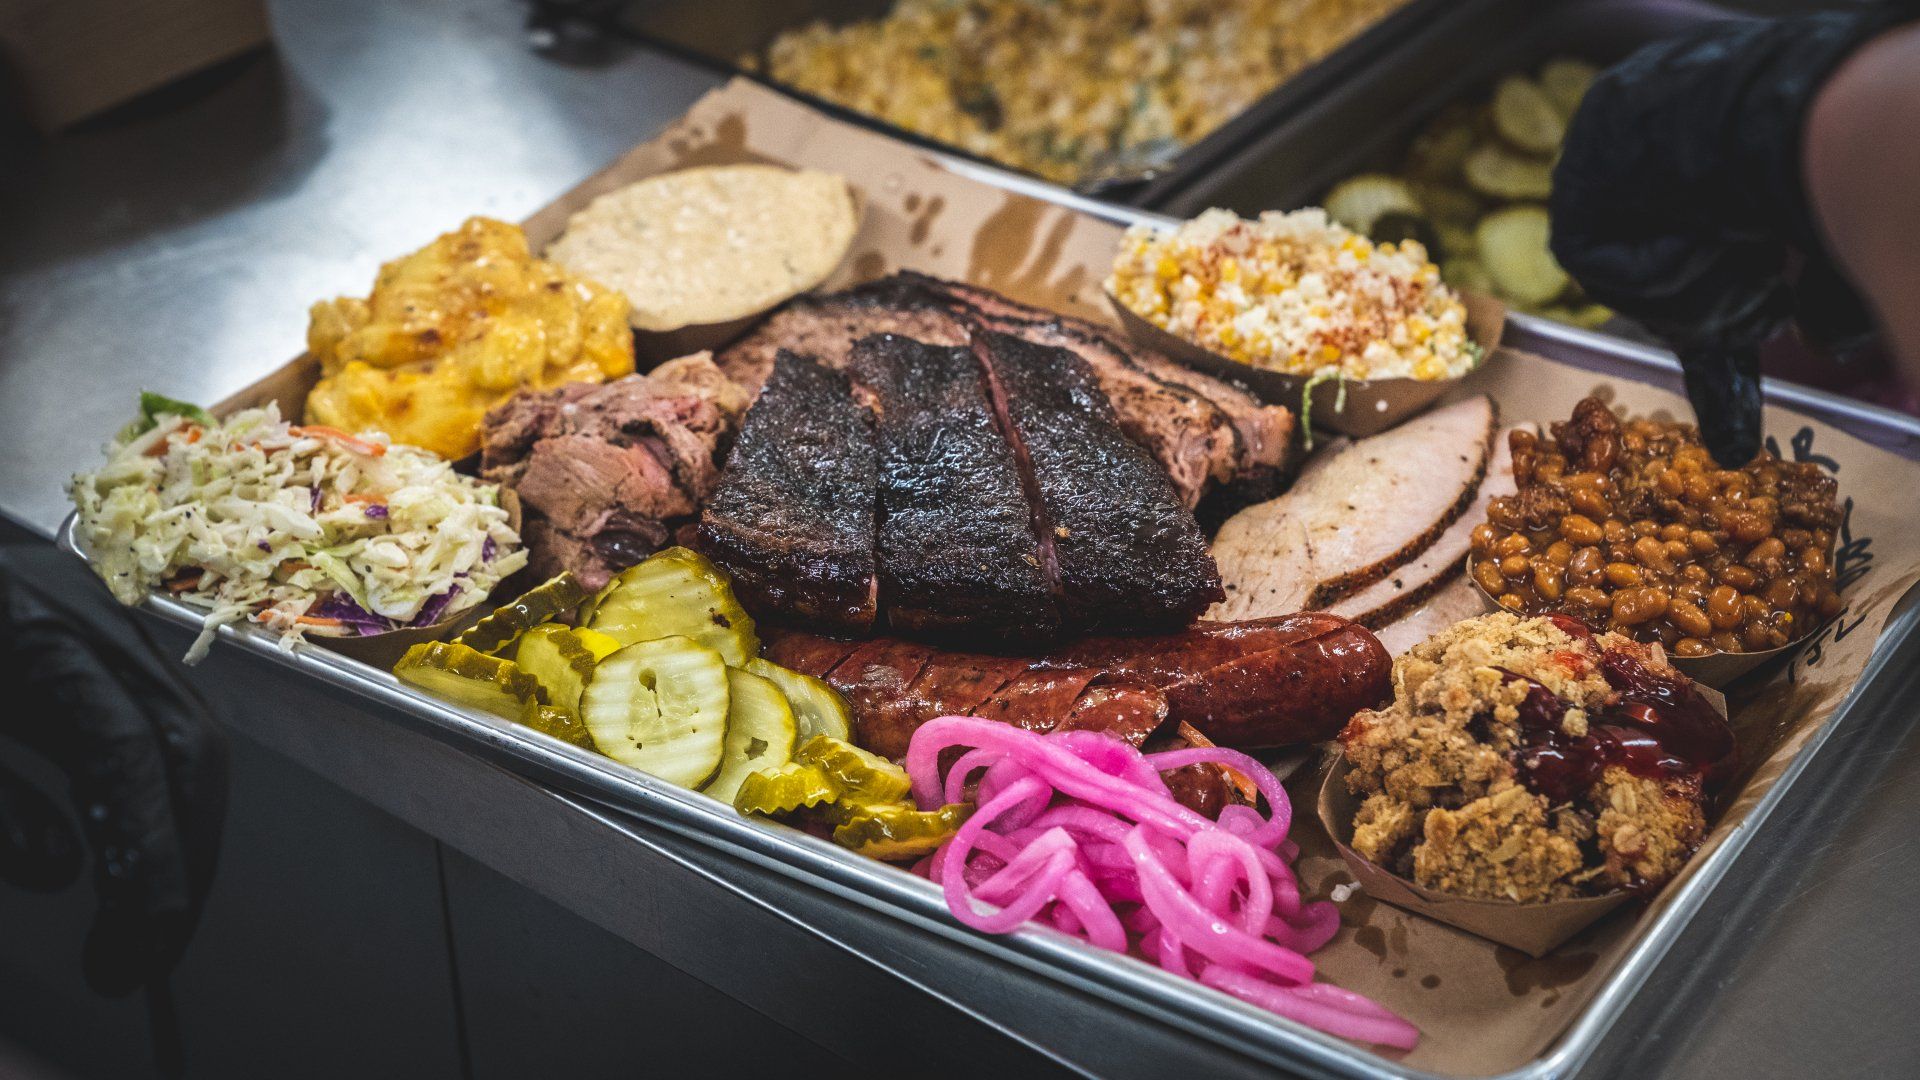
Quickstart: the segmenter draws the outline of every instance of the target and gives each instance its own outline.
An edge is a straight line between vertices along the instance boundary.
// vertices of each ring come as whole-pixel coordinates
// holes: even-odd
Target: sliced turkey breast
[[[1536,430],[1530,423],[1501,434],[1495,441],[1486,474],[1473,501],[1463,514],[1415,559],[1388,572],[1386,576],[1333,604],[1327,609],[1376,630],[1418,606],[1463,571],[1473,529],[1486,520],[1487,504],[1494,498],[1516,493],[1507,435],[1520,428]]]
[[[1222,525],[1213,549],[1228,596],[1206,616],[1217,620],[1238,620],[1326,607],[1379,580],[1424,552],[1471,504],[1485,474],[1496,428],[1496,408],[1484,394],[1449,405],[1336,451],[1323,451],[1285,495],[1242,511]]]

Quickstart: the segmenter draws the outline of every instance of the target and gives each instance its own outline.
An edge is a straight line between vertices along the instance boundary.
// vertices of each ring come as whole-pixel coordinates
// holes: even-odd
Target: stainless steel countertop
[[[324,296],[363,291],[380,260],[405,252],[478,212],[516,220],[670,120],[715,82],[714,75],[667,57],[618,47],[588,64],[563,65],[532,54],[511,0],[289,0],[271,5],[279,46],[113,118],[49,142],[0,135],[0,421],[0,513],[44,535],[64,516],[63,483],[128,415],[137,388],[208,402],[241,387],[301,349],[307,305]],[[1772,831],[1743,857],[1704,916],[1661,967],[1590,1071],[1593,1075],[1770,1076],[1911,1074],[1920,1055],[1920,1027],[1908,1021],[1920,976],[1901,939],[1915,924],[1907,903],[1920,881],[1920,764],[1910,712],[1837,737],[1842,746],[1782,811],[1796,826]],[[483,851],[511,878],[554,877],[554,851]],[[308,739],[286,751],[349,787],[353,758]],[[596,919],[590,872],[550,889]],[[525,781],[479,766],[467,771],[506,790],[524,790]],[[395,807],[428,831],[454,829],[443,815]],[[764,890],[751,871],[714,863],[707,870]],[[1055,1050],[1099,1072],[1101,1055],[1062,1045]],[[564,815],[587,811],[548,795]]]

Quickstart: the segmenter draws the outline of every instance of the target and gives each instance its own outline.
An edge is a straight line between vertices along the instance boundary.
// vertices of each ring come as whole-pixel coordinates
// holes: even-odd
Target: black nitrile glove
[[[1647,47],[1598,77],[1572,121],[1554,175],[1551,209],[1553,254],[1589,295],[1661,335],[1678,353],[1704,441],[1718,462],[1733,467],[1749,461],[1759,451],[1761,410],[1757,347],[1791,320],[1831,345],[1871,331],[1867,310],[1827,256],[1803,187],[1803,122],[1819,88],[1847,56],[1886,29],[1920,15],[1920,2],[1905,0],[1859,10],[1759,21],[1724,21]]]
[[[11,548],[0,552],[0,682],[9,704],[0,710],[0,733],[49,760],[66,775],[93,865],[98,910],[84,948],[83,967],[88,983],[103,994],[118,995],[161,984],[185,949],[213,876],[227,794],[227,756],[224,738],[197,696],[183,684],[126,613],[99,604],[83,607],[65,602],[55,589],[87,585],[58,551]],[[14,868],[0,878],[27,887],[60,887],[78,866],[77,853],[62,853],[62,831],[49,820],[48,800],[12,772],[0,771],[0,859]]]

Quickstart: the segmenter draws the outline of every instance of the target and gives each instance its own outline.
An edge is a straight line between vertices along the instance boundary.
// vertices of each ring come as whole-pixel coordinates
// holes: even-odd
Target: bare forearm
[[[1908,386],[1920,386],[1920,24],[1913,24],[1883,35],[1847,60],[1818,94],[1807,120],[1804,153],[1808,196],[1833,254],[1876,313]]]

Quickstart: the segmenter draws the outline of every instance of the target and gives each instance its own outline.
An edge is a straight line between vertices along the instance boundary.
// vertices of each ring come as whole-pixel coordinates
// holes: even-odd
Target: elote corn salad
[[[326,427],[289,425],[274,406],[244,410],[220,422],[196,407],[146,394],[141,419],[117,436],[100,471],[75,476],[69,492],[79,514],[79,536],[96,570],[122,604],[138,604],[156,587],[208,613],[187,662],[203,658],[219,626],[250,620],[280,631],[283,649],[306,636],[356,636],[433,623],[480,603],[497,583],[527,562],[494,486],[458,475],[447,461],[419,448],[389,444],[381,433],[357,436]]]
[[[781,83],[948,144],[1058,182],[1071,183],[1117,155],[1143,151],[1164,159],[1208,134],[1274,88],[1345,43],[1405,0],[899,0],[885,17],[838,27],[817,23],[779,35],[762,58],[744,57],[742,63]]]
[[[1292,375],[1437,380],[1462,376],[1476,364],[1480,349],[1466,334],[1466,309],[1416,241],[1376,244],[1329,219],[1323,210],[1312,208],[1244,220],[1227,210],[1213,209],[1169,232],[1140,224],[1128,230],[1106,284],[1109,292],[1136,314],[1175,335],[1243,364]]]

